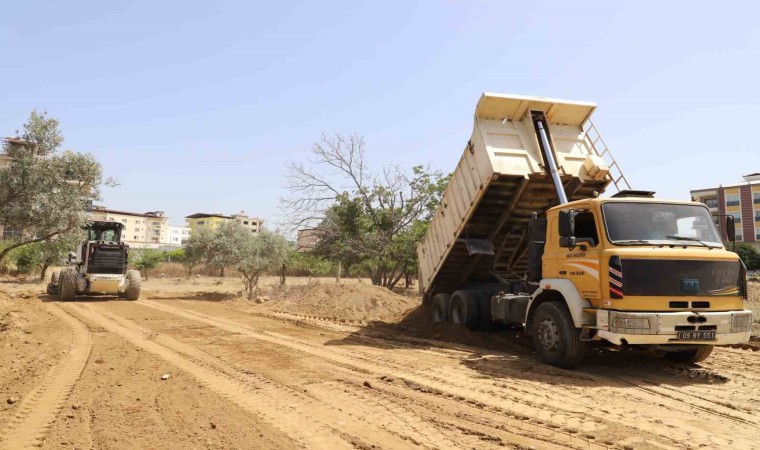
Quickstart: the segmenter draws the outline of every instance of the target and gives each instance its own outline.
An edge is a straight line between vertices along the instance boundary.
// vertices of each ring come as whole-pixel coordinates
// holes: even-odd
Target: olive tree
[[[56,237],[79,229],[86,221],[86,207],[99,198],[99,188],[101,184],[102,168],[93,155],[60,150],[63,140],[58,121],[50,117],[44,112],[33,111],[19,133],[19,139],[10,139],[3,143],[4,154],[11,157],[10,163],[0,169],[0,223],[5,229],[15,230],[14,235],[0,252],[0,263],[13,249],[32,243],[50,241]],[[105,184],[110,185],[116,184],[110,178]]]
[[[238,244],[235,256],[236,262],[235,267],[240,274],[249,300],[255,298],[259,279],[262,273],[268,270],[280,268],[287,258],[290,247],[287,241],[282,235],[264,230],[256,234],[248,232]]]

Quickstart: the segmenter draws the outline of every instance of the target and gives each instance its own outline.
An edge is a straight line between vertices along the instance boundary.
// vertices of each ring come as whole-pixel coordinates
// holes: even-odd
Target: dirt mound
[[[261,306],[274,311],[330,318],[345,319],[355,321],[376,321],[393,322],[398,320],[409,310],[419,305],[420,301],[418,297],[410,297],[392,292],[385,288],[361,283],[343,284],[333,284],[311,283],[306,285],[292,286],[273,290],[270,294],[270,300]]]

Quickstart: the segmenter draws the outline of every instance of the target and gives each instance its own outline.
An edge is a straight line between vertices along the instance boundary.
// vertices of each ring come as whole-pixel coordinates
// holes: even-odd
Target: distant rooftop
[[[94,212],[102,212],[115,214],[135,216],[141,217],[160,218],[164,217],[164,211],[158,211],[142,213],[133,212],[117,210],[111,209],[104,206],[98,205],[93,205],[92,210]]]
[[[187,219],[210,218],[213,217],[223,218],[225,219],[229,219],[232,217],[217,213],[197,213],[184,217]]]
[[[696,189],[689,191],[693,194],[694,193],[717,190],[719,187],[728,188],[732,188],[750,185],[760,185],[760,172],[748,174],[743,176],[744,182],[734,183],[735,184],[721,185],[710,188]]]

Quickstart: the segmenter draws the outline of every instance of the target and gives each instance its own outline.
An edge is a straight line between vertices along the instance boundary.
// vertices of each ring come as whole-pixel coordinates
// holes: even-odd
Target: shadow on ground
[[[676,387],[700,384],[718,384],[728,382],[728,377],[697,365],[679,364],[654,356],[642,351],[631,350],[615,351],[609,349],[597,348],[588,350],[580,367],[571,371],[546,365],[539,360],[532,348],[530,337],[518,330],[502,328],[493,332],[470,331],[465,328],[448,323],[436,324],[429,319],[429,309],[424,305],[408,312],[398,323],[372,322],[343,338],[329,341],[325,345],[371,346],[391,351],[405,349],[436,350],[456,350],[461,357],[460,364],[488,378],[497,380],[524,379],[541,382],[551,385],[557,384],[584,387],[604,386],[625,387],[638,387],[657,386],[665,384]]]

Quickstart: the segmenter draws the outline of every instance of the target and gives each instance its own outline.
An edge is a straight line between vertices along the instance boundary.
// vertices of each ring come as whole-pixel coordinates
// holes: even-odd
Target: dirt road
[[[442,340],[439,334],[423,335],[404,323],[355,325],[280,312],[264,312],[241,308],[237,302],[148,297],[135,302],[91,299],[61,304],[43,295],[28,298],[9,327],[17,333],[5,336],[2,360],[3,404],[0,413],[0,447],[11,448],[40,445],[44,448],[476,448],[760,448],[757,438],[760,422],[760,352],[722,347],[702,366],[676,365],[645,356],[613,354],[591,355],[581,370],[567,371],[540,365],[525,345],[503,333],[487,337],[491,350]]]

